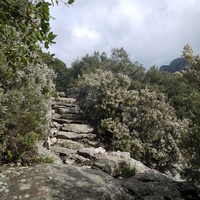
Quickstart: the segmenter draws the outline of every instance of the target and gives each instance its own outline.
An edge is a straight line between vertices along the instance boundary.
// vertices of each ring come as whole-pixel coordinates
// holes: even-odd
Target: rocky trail
[[[170,170],[167,175],[147,167],[140,162],[130,157],[129,152],[111,151],[106,151],[103,145],[98,139],[93,127],[87,124],[83,117],[83,113],[78,106],[75,95],[70,94],[66,96],[64,93],[60,93],[60,97],[56,99],[52,102],[52,119],[50,135],[46,140],[38,143],[38,154],[55,158],[54,164],[43,164],[25,167],[4,167],[0,168],[0,199],[5,200],[23,199],[40,200],[66,200],[113,200],[118,199],[131,200],[168,200],[199,199],[196,187],[191,183],[181,181],[180,177],[171,175]]]

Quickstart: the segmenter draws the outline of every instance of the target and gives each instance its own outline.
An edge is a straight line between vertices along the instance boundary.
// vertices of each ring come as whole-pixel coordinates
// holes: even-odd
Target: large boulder
[[[114,177],[125,176],[131,176],[127,173],[131,174],[130,173],[132,170],[132,174],[130,175],[134,175],[136,171],[135,172],[135,168],[130,166],[129,163],[126,162],[126,160],[117,158],[115,157],[100,157],[102,158],[97,158],[94,163],[94,167],[97,168],[98,168],[105,172]]]
[[[185,183],[181,183],[161,181],[157,179],[152,179],[144,174],[140,174],[124,179],[114,178],[101,170],[93,169],[87,166],[82,167],[73,165],[42,164],[28,167],[0,167],[0,199],[8,199],[6,200],[19,199],[44,200],[58,200],[62,199],[69,200],[117,200],[115,199],[124,200],[181,200],[188,199],[197,200],[198,198],[194,185],[191,185],[189,190],[187,190],[188,185]],[[184,196],[181,192],[186,194]]]
[[[125,177],[129,177],[135,175],[141,174],[145,174],[144,179],[148,180],[161,181],[166,182],[170,182],[174,181],[173,179],[169,177],[164,174],[152,169],[151,169],[144,165],[140,162],[132,158],[121,158],[116,156],[108,155],[105,154],[105,155],[101,157],[97,157],[95,161],[94,162],[94,167],[98,168],[105,172],[114,177],[118,177],[120,176]]]
[[[89,169],[85,167],[81,167],[69,165],[52,165],[47,164],[43,165],[39,165],[30,167],[6,168],[7,169],[2,168],[0,176],[1,177],[0,182],[1,187],[0,190],[0,199],[5,199],[9,200],[16,199],[46,200],[59,200],[63,199],[68,200],[113,200],[120,199],[129,200],[134,199],[126,191],[123,186],[120,185],[117,180],[111,177],[107,174],[101,171],[93,169]]]
[[[175,183],[158,182],[154,181],[142,181],[137,178],[139,177],[131,177],[131,178],[124,180],[121,181],[121,185],[128,189],[129,193],[132,194],[137,197],[140,197],[139,200],[180,200],[184,199],[176,187]]]

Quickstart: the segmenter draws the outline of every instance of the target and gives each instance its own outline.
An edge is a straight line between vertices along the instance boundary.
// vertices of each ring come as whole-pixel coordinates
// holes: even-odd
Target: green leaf
[[[46,41],[44,45],[47,50],[49,47],[49,42]]]
[[[50,32],[48,36],[48,37],[50,41],[54,40],[57,35],[53,34],[53,32]]]
[[[42,6],[42,2],[40,2],[36,4],[36,8],[40,8],[38,7]]]
[[[74,0],[69,0],[68,3],[69,4],[75,3],[74,2]]]
[[[29,6],[30,10],[35,10],[35,7],[31,2]]]

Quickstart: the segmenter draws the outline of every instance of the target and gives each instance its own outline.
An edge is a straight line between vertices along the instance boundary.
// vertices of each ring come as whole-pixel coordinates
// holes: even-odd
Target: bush
[[[39,54],[41,50],[40,44],[44,43],[44,47],[47,48],[53,41],[56,35],[51,32],[49,22],[49,7],[51,4],[45,1],[31,1],[23,0],[11,1],[7,1],[0,1],[0,17],[1,21],[0,36],[1,34],[0,43],[0,163],[14,161],[21,159],[27,154],[25,157],[30,157],[34,152],[34,144],[36,140],[35,134],[39,136],[43,135],[47,132],[50,104],[49,102],[53,87],[52,81],[54,72],[44,65]]]
[[[21,159],[27,151],[30,157],[35,154],[34,145],[38,138],[44,137],[48,133],[49,121],[50,119],[49,112],[51,108],[50,103],[51,91],[53,91],[53,86],[52,81],[53,73],[46,65],[38,64],[37,66],[29,65],[18,71],[15,78],[6,79],[9,86],[6,88],[0,87],[0,106],[1,110],[0,115],[0,165],[4,162],[14,162]],[[0,79],[0,86],[5,84],[5,79]],[[3,69],[7,62],[1,64],[0,69]],[[48,88],[49,89],[44,91],[44,88]]]
[[[182,157],[178,144],[182,135],[184,135],[187,131],[188,121],[181,121],[176,118],[175,110],[167,103],[166,98],[163,94],[149,91],[148,88],[139,90],[129,90],[129,88],[131,81],[127,76],[120,74],[114,74],[108,71],[97,70],[96,73],[86,74],[79,78],[79,85],[84,93],[81,98],[80,104],[91,124],[97,128],[100,138],[101,136],[110,148],[118,149],[122,151],[129,151],[133,157],[140,160],[150,167],[158,168],[160,169],[169,165],[180,161]]]
[[[127,178],[134,176],[137,172],[136,168],[131,166],[130,164],[126,164],[124,168],[124,176]]]

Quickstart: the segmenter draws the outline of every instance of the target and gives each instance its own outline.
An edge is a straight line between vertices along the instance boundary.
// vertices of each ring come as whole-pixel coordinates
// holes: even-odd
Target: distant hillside
[[[161,71],[167,71],[173,73],[177,71],[179,71],[184,70],[187,64],[186,60],[183,58],[178,58],[174,59],[169,65],[162,65],[160,68]]]

